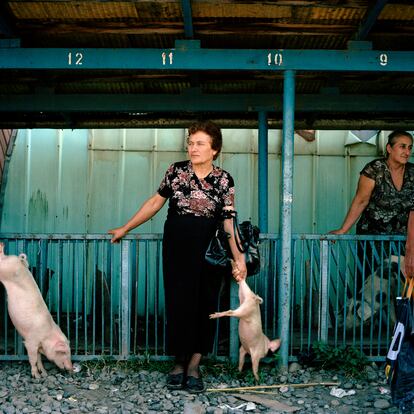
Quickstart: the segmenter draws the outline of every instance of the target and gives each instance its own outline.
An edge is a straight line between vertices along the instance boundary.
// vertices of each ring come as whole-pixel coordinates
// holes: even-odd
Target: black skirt
[[[182,358],[189,358],[194,353],[208,354],[212,350],[216,325],[215,321],[209,319],[209,315],[217,310],[218,299],[221,282],[222,272],[206,262],[204,256],[208,245],[216,230],[216,220],[203,217],[187,216],[169,216],[164,226],[163,249],[163,265],[164,283],[167,324],[167,354]]]

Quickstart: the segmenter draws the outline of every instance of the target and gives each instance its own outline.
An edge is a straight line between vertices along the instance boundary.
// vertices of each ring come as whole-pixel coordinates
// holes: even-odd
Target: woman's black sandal
[[[194,394],[204,392],[206,389],[205,385],[201,377],[201,376],[197,378],[193,376],[188,376],[187,379],[185,387],[187,391]]]
[[[173,390],[180,389],[184,388],[186,378],[184,372],[176,374],[168,374],[166,380],[166,385],[168,389]]]

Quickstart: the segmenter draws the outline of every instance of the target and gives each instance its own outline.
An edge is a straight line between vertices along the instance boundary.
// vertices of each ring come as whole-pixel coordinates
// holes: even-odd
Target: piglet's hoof
[[[36,379],[40,379],[41,377],[40,373],[37,371],[36,372],[32,371],[32,378]]]

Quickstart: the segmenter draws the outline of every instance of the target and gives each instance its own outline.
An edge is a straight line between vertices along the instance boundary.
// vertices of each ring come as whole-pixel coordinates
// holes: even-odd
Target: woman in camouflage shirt
[[[388,137],[388,141],[386,146],[387,154],[386,158],[371,161],[361,170],[357,191],[341,228],[330,232],[334,234],[346,234],[359,217],[356,229],[357,235],[403,235],[407,233],[408,218],[414,203],[414,164],[408,162],[412,151],[413,143],[413,138],[411,134],[405,131],[394,131]],[[371,268],[372,264],[372,254],[371,243],[362,244],[358,249],[358,256],[361,264],[365,263],[363,272],[366,275],[376,270]],[[363,281],[367,279],[358,271],[356,275],[357,292],[361,288]],[[378,243],[377,249],[381,255],[381,243]],[[388,251],[384,244],[383,248]]]
[[[389,135],[386,147],[388,157],[369,162],[361,171],[357,191],[341,228],[330,232],[334,234],[346,234],[359,217],[356,230],[356,234],[401,234],[405,235],[407,230],[408,216],[414,201],[414,164],[408,162],[413,146],[413,137],[406,131],[395,131]]]

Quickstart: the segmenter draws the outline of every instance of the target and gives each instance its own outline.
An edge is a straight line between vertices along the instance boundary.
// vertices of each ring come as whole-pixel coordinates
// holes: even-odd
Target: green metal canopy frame
[[[203,71],[218,70],[277,71],[292,70],[315,71],[336,71],[347,72],[351,71],[400,72],[413,72],[414,64],[414,52],[394,51],[379,51],[367,50],[368,42],[352,42],[350,50],[278,50],[204,49],[199,47],[199,42],[191,40],[176,41],[176,49],[130,49],[36,48],[0,48],[0,69],[58,69],[89,70],[93,69],[112,70],[116,69],[147,70],[196,70]],[[361,49],[355,49],[360,45]]]
[[[283,117],[282,180],[281,186],[282,200],[280,222],[279,299],[279,330],[282,341],[281,353],[282,364],[286,366],[288,361],[292,263],[291,250],[291,227],[293,192],[293,149],[295,98],[295,71],[323,71],[412,72],[414,65],[414,52],[391,52],[370,50],[365,41],[359,47],[344,51],[322,50],[229,50],[208,50],[199,48],[198,41],[178,41],[175,49],[51,49],[0,48],[0,70],[63,70],[111,70],[116,69],[174,71],[191,70],[189,71],[237,70],[253,71],[284,72]],[[93,96],[72,101],[68,96],[46,95],[27,100],[27,96],[15,96],[10,100],[0,96],[2,110],[83,110],[89,109],[102,110],[105,103]],[[225,101],[227,110],[251,105],[259,110],[259,158],[260,162],[259,187],[260,225],[263,229],[267,229],[267,158],[262,155],[267,142],[267,118],[266,111],[275,106],[274,102],[252,101],[252,97],[246,96],[244,102],[228,96]],[[177,106],[177,97],[172,97],[161,102],[158,98],[146,96],[138,102],[123,95],[115,106],[112,96],[106,98],[111,101],[111,107],[118,111],[122,108],[141,110],[164,110],[173,107],[181,109],[187,107],[195,110],[196,93],[193,100],[186,104],[183,100]],[[369,101],[354,103],[359,108],[370,101],[371,107],[378,104],[378,97]],[[329,102],[334,107],[344,103],[337,96],[331,97]],[[214,112],[224,109],[215,98],[211,98],[210,105],[215,104]],[[238,344],[233,341],[231,345],[230,354],[236,356]],[[308,105],[310,97],[300,97],[302,106]],[[237,321],[231,321],[231,331],[236,332]],[[393,104],[396,110],[402,108],[395,104],[400,98],[396,96]],[[414,104],[408,104],[412,111]]]

